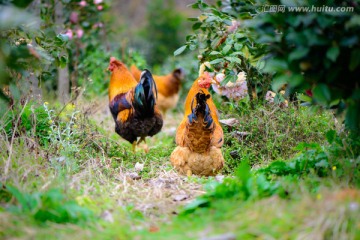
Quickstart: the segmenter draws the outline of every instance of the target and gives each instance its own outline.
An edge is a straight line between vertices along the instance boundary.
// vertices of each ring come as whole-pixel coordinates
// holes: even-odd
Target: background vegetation
[[[360,5],[355,1],[326,1],[320,5],[354,7],[354,12],[334,13],[264,13],[264,5],[318,6],[317,1],[188,1],[148,1],[35,1],[0,1],[0,170],[0,238],[14,238],[56,239],[60,238],[129,239],[194,239],[216,237],[231,239],[273,238],[278,239],[357,239],[360,235],[360,193],[359,82],[356,78],[360,70],[359,59]],[[182,101],[192,83],[197,77],[200,64],[209,61],[211,70],[225,73],[224,85],[236,81],[238,72],[246,72],[248,96],[237,101],[212,93],[222,119],[231,119],[235,124],[224,124],[225,142],[222,150],[226,164],[220,175],[214,178],[178,176],[169,163],[169,157],[175,146],[174,132],[182,116]],[[112,119],[108,111],[106,94],[109,78],[106,69],[111,55],[150,69],[155,73],[164,75],[180,65],[187,73],[178,107],[167,116],[163,131],[150,140],[150,153],[131,153],[131,146],[114,133]],[[277,93],[273,103],[266,102],[265,96],[269,89]]]

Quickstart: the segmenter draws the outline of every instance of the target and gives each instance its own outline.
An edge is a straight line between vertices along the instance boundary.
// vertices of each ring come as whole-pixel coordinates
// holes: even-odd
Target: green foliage
[[[70,223],[81,224],[90,221],[94,220],[94,214],[89,209],[79,206],[76,201],[72,200],[68,200],[64,195],[59,189],[51,189],[46,192],[42,193],[31,193],[33,194],[25,193],[20,191],[16,188],[11,186],[6,186],[6,189],[17,202],[17,205],[10,205],[6,210],[15,214],[26,214],[30,215],[33,219],[40,223],[52,222],[59,223]]]
[[[299,177],[303,177],[309,174],[315,174],[320,177],[325,177],[332,176],[338,179],[344,180],[349,184],[359,187],[360,175],[359,167],[360,165],[360,140],[359,136],[338,136],[335,131],[331,130],[326,133],[327,139],[330,145],[326,146],[321,146],[315,143],[310,144],[306,143],[301,143],[295,148],[298,152],[294,158],[289,161],[275,161],[259,171],[269,176],[285,176],[290,175]]]
[[[277,194],[280,196],[285,196],[282,187],[276,182],[271,182],[266,179],[265,175],[261,174],[255,174],[251,172],[250,167],[247,161],[242,161],[239,166],[235,173],[233,178],[227,178],[221,183],[216,182],[212,182],[208,185],[209,191],[184,207],[183,214],[188,214],[194,212],[198,208],[211,207],[212,204],[222,199],[226,199],[228,200],[232,199],[240,201],[253,200],[257,200],[271,196]]]
[[[184,34],[184,26],[183,22],[184,18],[181,14],[175,11],[175,4],[174,0],[167,1],[165,2],[161,0],[156,0],[149,2],[146,19],[147,19],[147,24],[143,30],[141,35],[146,40],[147,44],[150,44],[146,54],[146,58],[148,63],[152,66],[158,64],[162,64],[167,57],[181,44]]]
[[[42,145],[46,145],[49,140],[50,124],[48,119],[48,115],[46,109],[41,105],[34,103],[30,103],[23,106],[23,109],[18,109],[22,106],[13,106],[17,108],[12,111],[7,111],[5,115],[3,116],[1,125],[2,125],[8,139],[14,136],[18,136],[23,134],[36,140]]]
[[[359,22],[360,10],[359,4],[352,1],[337,1],[330,0],[321,2],[313,0],[301,1],[281,2],[286,6],[298,7],[305,6],[320,7],[324,6],[333,7],[351,7],[353,11],[343,12],[328,11],[318,12],[291,12],[263,13],[259,15],[249,23],[257,33],[259,42],[267,45],[269,54],[264,71],[271,73],[276,73],[273,82],[273,89],[277,90],[287,83],[289,92],[310,90],[311,103],[326,107],[337,107],[340,113],[346,109],[346,119],[345,123],[347,128],[356,131],[360,130],[360,93],[358,77],[360,73],[360,64],[358,56],[360,49],[360,26]],[[267,1],[268,4],[278,4],[280,1]]]
[[[240,123],[232,127],[224,127],[225,136],[224,149],[223,153],[226,160],[226,165],[224,169],[225,173],[232,173],[234,169],[238,166],[239,162],[248,159],[252,165],[256,165],[274,160],[291,158],[296,152],[295,147],[302,142],[315,142],[321,144],[325,142],[325,133],[335,127],[330,113],[324,112],[319,112],[317,116],[309,117],[312,114],[308,108],[304,107],[297,107],[290,103],[288,108],[275,107],[272,105],[266,105],[258,104],[254,105],[254,109],[251,109],[249,102],[245,99],[236,103],[222,104],[221,109],[223,113],[223,118],[236,118]],[[216,102],[220,100],[213,98]]]
[[[72,88],[81,87],[84,91],[86,97],[91,97],[95,95],[104,95],[107,89],[106,78],[106,72],[111,54],[112,50],[109,43],[110,24],[111,20],[106,14],[110,7],[107,1],[102,1],[98,3],[95,1],[84,1],[85,5],[79,4],[78,0],[71,0],[66,3],[64,7],[64,24],[66,29],[62,30],[70,37],[68,50],[69,56],[69,65],[71,85]],[[119,45],[114,47],[118,49]]]
[[[108,84],[106,84],[109,79],[107,79],[103,76],[106,76],[106,70],[108,66],[110,57],[111,57],[109,52],[104,50],[102,47],[98,46],[98,47],[86,52],[80,57],[80,61],[76,67],[78,69],[76,74],[79,76],[77,83],[84,89],[84,93],[85,97],[100,96],[104,96],[108,89]]]
[[[236,82],[238,73],[245,72],[247,76],[248,88],[250,93],[250,98],[256,98],[259,93],[261,100],[265,96],[266,92],[269,89],[271,77],[267,74],[263,74],[260,70],[264,64],[261,60],[265,53],[265,45],[258,43],[254,37],[254,35],[248,28],[243,25],[243,20],[247,19],[251,19],[256,16],[257,12],[250,1],[218,1],[216,6],[209,5],[202,0],[198,0],[197,2],[192,4],[192,8],[201,10],[201,16],[188,19],[193,22],[192,28],[194,33],[186,37],[187,44],[177,49],[174,53],[175,56],[180,54],[187,49],[193,51],[197,49],[200,62],[209,62],[216,72],[224,72],[226,78],[221,82],[222,86],[229,82]]]
[[[54,67],[53,62],[58,66],[64,67],[67,62],[67,56],[64,52],[67,46],[68,38],[61,34],[57,34],[53,24],[48,24],[54,20],[47,18],[45,12],[41,11],[41,21],[28,11],[16,7],[9,4],[0,3],[0,14],[1,18],[0,29],[0,98],[4,99],[8,99],[10,94],[14,100],[20,100],[20,94],[14,94],[14,91],[4,92],[4,86],[10,86],[21,90],[17,92],[29,94],[26,87],[18,88],[17,85],[27,86],[36,78],[41,79],[49,75],[51,71]],[[25,7],[26,4],[17,4],[17,6]]]

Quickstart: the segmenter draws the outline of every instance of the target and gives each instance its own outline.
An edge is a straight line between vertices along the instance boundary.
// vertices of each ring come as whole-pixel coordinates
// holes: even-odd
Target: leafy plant
[[[321,146],[316,143],[300,143],[295,149],[299,151],[297,155],[289,161],[275,161],[271,163],[266,167],[259,170],[260,173],[263,173],[270,177],[273,176],[285,176],[289,175],[299,177],[303,177],[309,174],[315,174],[320,177],[327,177],[332,176],[338,179],[344,180],[353,185],[358,186],[360,175],[359,167],[360,163],[360,141],[359,137],[349,136],[340,136],[333,130],[331,130],[326,133],[327,139],[330,145],[326,146]]]
[[[36,86],[35,82],[36,78],[40,80],[49,74],[54,67],[53,62],[58,66],[63,67],[67,62],[67,56],[64,52],[67,46],[68,39],[65,35],[56,33],[55,29],[53,25],[47,26],[47,21],[51,21],[42,15],[41,21],[28,11],[16,7],[10,4],[0,3],[0,14],[2,18],[0,25],[0,90],[0,96],[2,100],[6,99],[9,100],[10,95],[13,100],[20,100],[22,94],[29,94],[30,85]],[[25,4],[17,4],[17,6],[25,7]],[[19,85],[26,86],[20,88]],[[5,107],[0,108],[5,110]],[[29,3],[33,1],[26,1]]]
[[[21,192],[17,188],[10,186],[6,186],[6,189],[12,196],[17,201],[17,205],[10,205],[6,210],[17,214],[28,214],[33,217],[33,219],[41,223],[51,222],[60,223],[74,223],[79,224],[94,220],[95,219],[93,213],[89,209],[79,206],[76,201],[72,200],[68,200],[59,189],[51,189],[46,192],[42,193],[34,193],[30,194]]]
[[[182,38],[184,35],[184,26],[183,22],[184,18],[181,14],[174,10],[175,6],[175,0],[166,1],[157,0],[149,2],[147,10],[147,23],[145,27],[141,32],[141,36],[146,39],[146,41],[149,46],[145,56],[149,65],[153,66],[157,64],[162,64],[167,57],[181,44]]]
[[[265,175],[261,174],[255,174],[251,172],[250,166],[247,161],[242,161],[239,166],[235,173],[233,178],[229,177],[225,179],[222,183],[215,182],[211,182],[207,187],[209,191],[184,207],[183,214],[193,213],[197,208],[210,207],[212,203],[221,199],[231,199],[241,201],[260,199],[263,198],[278,194],[281,196],[285,196],[282,188],[278,182],[271,182],[266,179]]]
[[[250,99],[257,98],[259,93],[262,100],[270,86],[271,76],[260,71],[263,62],[261,60],[265,53],[265,45],[258,43],[253,34],[242,22],[246,19],[253,19],[258,13],[251,1],[218,1],[216,6],[210,5],[201,0],[199,0],[191,5],[193,9],[199,9],[201,13],[200,17],[188,19],[193,22],[192,28],[194,33],[186,37],[186,45],[179,48],[174,52],[175,57],[188,49],[192,51],[198,50],[198,58],[201,63],[208,62],[211,66],[213,71],[225,74],[225,79],[220,83],[223,85],[237,80],[237,75],[241,72],[245,72],[248,85]]]
[[[42,145],[46,145],[49,140],[49,135],[51,128],[48,119],[48,115],[44,107],[33,102],[31,102],[23,106],[23,110],[18,108],[22,106],[14,106],[14,110],[6,112],[1,123],[3,126],[7,138],[11,138],[14,134],[15,137],[24,134],[29,137],[33,137]]]
[[[360,128],[360,93],[358,77],[360,73],[360,62],[358,56],[360,52],[360,26],[359,22],[360,12],[360,5],[355,1],[338,1],[328,0],[320,3],[314,0],[301,1],[281,1],[285,7],[286,13],[279,12],[273,13],[263,13],[247,23],[257,33],[258,42],[267,46],[268,56],[264,71],[275,74],[272,86],[275,91],[287,84],[288,92],[307,92],[311,103],[328,108],[337,108],[339,113],[345,110],[346,114],[345,124],[347,128],[357,132]],[[318,7],[326,6],[334,8],[342,7],[349,10],[345,12],[332,11],[314,12],[300,11],[289,11],[290,8],[309,7]],[[279,4],[279,1],[270,0],[265,3],[272,5]]]
[[[292,158],[297,151],[295,147],[302,142],[315,142],[319,144],[324,144],[326,140],[325,136],[326,132],[335,127],[330,113],[324,111],[320,113],[315,117],[309,118],[310,110],[306,107],[297,107],[290,103],[288,108],[274,107],[272,105],[254,104],[254,108],[252,109],[248,100],[244,99],[238,102],[220,103],[221,99],[214,97],[215,104],[219,105],[221,104],[222,118],[236,118],[240,123],[231,127],[224,126],[225,139],[224,146],[225,148],[223,152],[226,160],[226,164],[224,170],[225,173],[232,173],[237,167],[240,161],[248,159],[251,165],[256,165],[280,159],[287,159]]]

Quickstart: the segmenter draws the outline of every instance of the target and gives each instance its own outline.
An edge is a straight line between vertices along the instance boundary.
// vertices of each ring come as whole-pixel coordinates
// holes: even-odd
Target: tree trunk
[[[58,98],[60,102],[65,103],[69,101],[70,97],[69,90],[70,92],[70,79],[68,65],[67,63],[66,66],[63,68],[58,67]],[[63,30],[62,28],[64,20],[63,17],[63,6],[60,0],[56,4],[55,11],[55,15],[57,26],[59,26],[58,31],[59,33]]]
[[[69,90],[70,86],[69,77],[69,73],[68,66],[64,67],[66,68],[58,68],[58,97],[59,101],[63,103],[67,103],[69,101],[70,97]]]
[[[32,74],[29,79],[30,81],[30,95],[32,99],[41,101],[42,97],[42,91],[40,86],[39,79],[33,74]]]

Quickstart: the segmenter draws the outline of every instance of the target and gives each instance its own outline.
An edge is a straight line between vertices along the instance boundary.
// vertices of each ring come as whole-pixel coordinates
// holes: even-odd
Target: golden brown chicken
[[[137,142],[137,138],[140,137],[139,143],[145,141],[145,137],[155,135],[161,130],[163,123],[162,116],[155,104],[156,96],[156,85],[149,70],[144,70],[139,77],[139,81],[136,80],[124,64],[113,57],[111,57],[109,67],[108,69],[112,72],[109,88],[109,106],[115,122],[115,131],[122,137],[133,144],[133,150],[134,152]]]
[[[163,76],[153,75],[153,77],[157,86],[158,92],[158,96],[157,105],[162,112],[164,116],[167,110],[175,108],[179,99],[179,93],[181,86],[181,81],[184,77],[184,71],[180,68],[173,70],[173,72],[169,74]],[[131,72],[136,79],[140,76],[141,71],[133,64],[130,69]]]
[[[214,104],[208,89],[214,81],[208,72],[204,72],[198,79],[196,79],[187,96],[185,103],[185,112],[184,117],[177,130],[176,135],[176,142],[177,146],[172,153],[170,157],[170,161],[177,171],[183,174],[191,175],[192,174],[208,176],[214,175],[221,170],[224,164],[224,159],[220,149],[223,144],[223,131],[219,122],[216,106]]]

